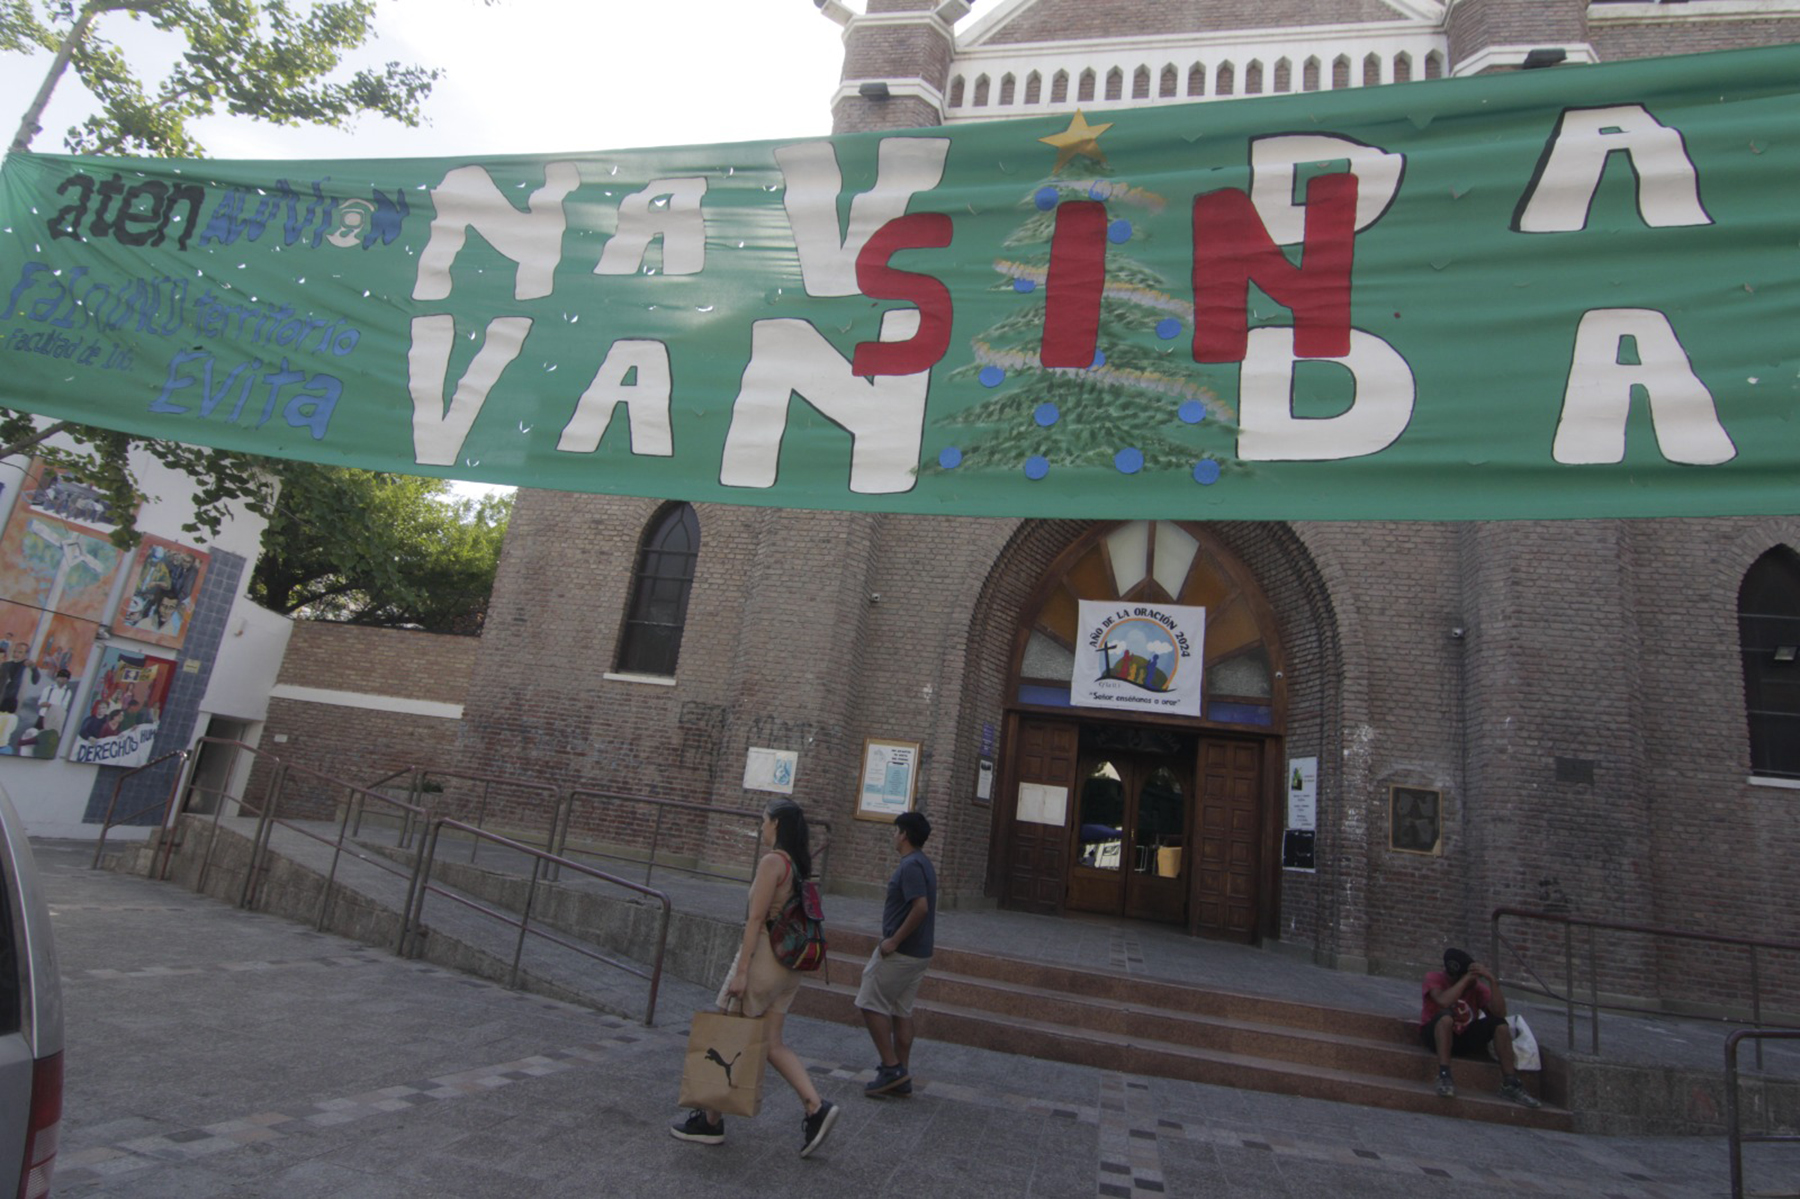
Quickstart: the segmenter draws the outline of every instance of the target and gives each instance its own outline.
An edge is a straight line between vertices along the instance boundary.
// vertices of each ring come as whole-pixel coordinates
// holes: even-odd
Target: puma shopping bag
[[[735,1014],[702,1011],[693,1017],[680,1086],[679,1107],[702,1108],[730,1115],[752,1117],[758,1113],[766,1056],[763,1020]]]

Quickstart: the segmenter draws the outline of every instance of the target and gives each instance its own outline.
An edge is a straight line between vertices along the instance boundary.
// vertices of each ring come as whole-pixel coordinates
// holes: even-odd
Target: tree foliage
[[[0,51],[57,50],[82,17],[119,14],[185,40],[185,49],[161,79],[144,79],[119,48],[101,35],[96,21],[74,45],[70,65],[99,105],[96,111],[64,134],[69,152],[199,157],[206,153],[192,130],[197,119],[224,113],[289,126],[313,124],[346,129],[362,114],[375,114],[415,127],[438,71],[396,62],[339,75],[346,54],[365,46],[374,35],[375,0],[91,0],[78,8],[71,0],[0,0]]]
[[[512,501],[510,496],[451,501],[445,481],[294,462],[274,464],[283,484],[250,585],[250,598],[274,611],[314,619],[472,635],[481,632]]]

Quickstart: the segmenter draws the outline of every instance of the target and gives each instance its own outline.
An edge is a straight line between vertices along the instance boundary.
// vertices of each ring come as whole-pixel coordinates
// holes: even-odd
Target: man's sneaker
[[[1541,1102],[1525,1090],[1520,1080],[1515,1078],[1508,1081],[1504,1081],[1500,1089],[1500,1095],[1504,1098],[1527,1108],[1536,1109],[1541,1107]]]
[[[715,1122],[708,1122],[703,1111],[697,1109],[690,1112],[685,1120],[675,1123],[671,1128],[672,1135],[679,1139],[705,1144],[721,1144],[725,1138],[723,1117]]]
[[[905,1066],[897,1064],[892,1066],[882,1065],[878,1067],[874,1079],[865,1085],[865,1095],[873,1097],[893,1093],[903,1086],[907,1089],[904,1093],[910,1094],[910,1074]]]
[[[913,1083],[909,1076],[900,1082],[886,1093],[887,1097],[910,1097],[913,1092]]]
[[[814,1112],[803,1117],[803,1145],[799,1155],[804,1158],[810,1156],[826,1138],[837,1119],[839,1114],[839,1107],[828,1100],[822,1100],[819,1108]]]
[[[1437,1078],[1436,1089],[1438,1096],[1446,1098],[1453,1098],[1456,1094],[1455,1086],[1450,1071],[1440,1069]]]

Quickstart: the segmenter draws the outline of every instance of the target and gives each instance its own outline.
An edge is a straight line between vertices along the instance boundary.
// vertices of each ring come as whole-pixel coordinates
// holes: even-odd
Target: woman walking
[[[761,843],[771,850],[761,857],[752,881],[742,942],[716,1000],[721,1012],[734,1000],[741,1001],[744,1016],[764,1019],[768,1062],[789,1083],[804,1104],[802,1157],[809,1157],[825,1139],[839,1115],[838,1106],[821,1098],[798,1056],[781,1041],[785,1015],[801,983],[800,974],[783,966],[775,957],[768,934],[768,922],[778,918],[790,895],[811,872],[808,830],[803,810],[791,800],[777,799],[766,809],[761,826]],[[675,1137],[708,1145],[724,1142],[724,1118],[719,1112],[696,1109],[670,1129]]]

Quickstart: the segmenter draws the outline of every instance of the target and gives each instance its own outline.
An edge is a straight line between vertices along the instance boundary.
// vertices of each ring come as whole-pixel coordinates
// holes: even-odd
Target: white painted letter
[[[1251,146],[1251,199],[1272,240],[1281,245],[1300,244],[1304,239],[1305,205],[1296,201],[1296,168],[1297,164],[1348,160],[1358,183],[1355,229],[1360,232],[1382,217],[1397,193],[1404,170],[1405,156],[1338,136],[1293,134],[1258,137]]]
[[[703,176],[652,180],[644,189],[625,197],[619,205],[617,231],[605,247],[593,273],[605,275],[629,275],[639,271],[652,239],[663,237],[662,273],[671,275],[699,273],[704,268],[706,229],[701,204],[708,182]]]
[[[1711,394],[1694,372],[1685,350],[1663,312],[1647,309],[1596,309],[1584,314],[1577,331],[1573,360],[1552,453],[1556,461],[1568,464],[1619,463],[1625,456],[1627,423],[1634,387],[1644,388],[1661,455],[1671,462],[1712,466],[1735,458],[1735,446],[1719,422]],[[1623,340],[1634,339],[1638,363],[1620,362]]]
[[[910,375],[858,378],[851,373],[851,365],[809,321],[771,318],[753,323],[751,357],[743,376],[721,462],[720,481],[725,486],[767,488],[775,483],[790,402],[794,393],[851,434],[852,442],[849,490],[859,493],[900,493],[913,488],[922,438],[929,370]],[[920,317],[916,308],[885,312],[879,338],[884,341],[906,341],[916,333]]]
[[[566,223],[562,201],[580,182],[575,164],[552,162],[545,166],[545,185],[532,193],[525,213],[516,209],[481,166],[467,166],[451,170],[431,193],[436,209],[425,249],[420,256],[413,298],[417,300],[441,300],[451,295],[451,266],[463,247],[470,226],[517,266],[514,298],[522,300],[550,295]]]
[[[1539,163],[1537,172],[1515,214],[1513,229],[1527,233],[1576,231],[1585,228],[1593,198],[1600,185],[1610,154],[1624,152],[1636,177],[1638,213],[1648,227],[1706,226],[1713,222],[1700,201],[1697,170],[1689,158],[1680,131],[1660,124],[1641,104],[1564,111]]]
[[[1329,461],[1375,454],[1393,443],[1408,426],[1417,391],[1411,370],[1404,358],[1380,337],[1352,328],[1350,354],[1340,359],[1307,359],[1349,370],[1354,383],[1352,407],[1333,417],[1298,418],[1293,415],[1293,389],[1296,361],[1293,328],[1265,327],[1249,330],[1247,353],[1240,370],[1240,426],[1237,456],[1246,461]]]
[[[559,439],[558,451],[589,454],[597,449],[618,404],[626,404],[631,438],[631,452],[636,455],[671,457],[673,453],[670,412],[671,372],[667,346],[655,340],[615,340]],[[631,384],[624,381],[634,368],[637,376]]]
[[[490,320],[482,346],[458,383],[448,411],[444,408],[443,395],[455,333],[455,318],[448,315],[414,317],[408,360],[409,386],[414,408],[413,429],[416,462],[421,465],[454,466],[462,446],[501,372],[518,354],[533,322],[529,317],[506,317]]]
[[[833,144],[823,141],[780,147],[775,153],[786,183],[784,203],[798,253],[806,292],[814,296],[846,296],[859,294],[855,266],[858,255],[871,236],[891,220],[904,214],[914,193],[934,189],[941,180],[950,142],[945,138],[889,137],[880,142],[875,187],[852,200],[847,231],[839,229],[838,201],[842,180]]]

